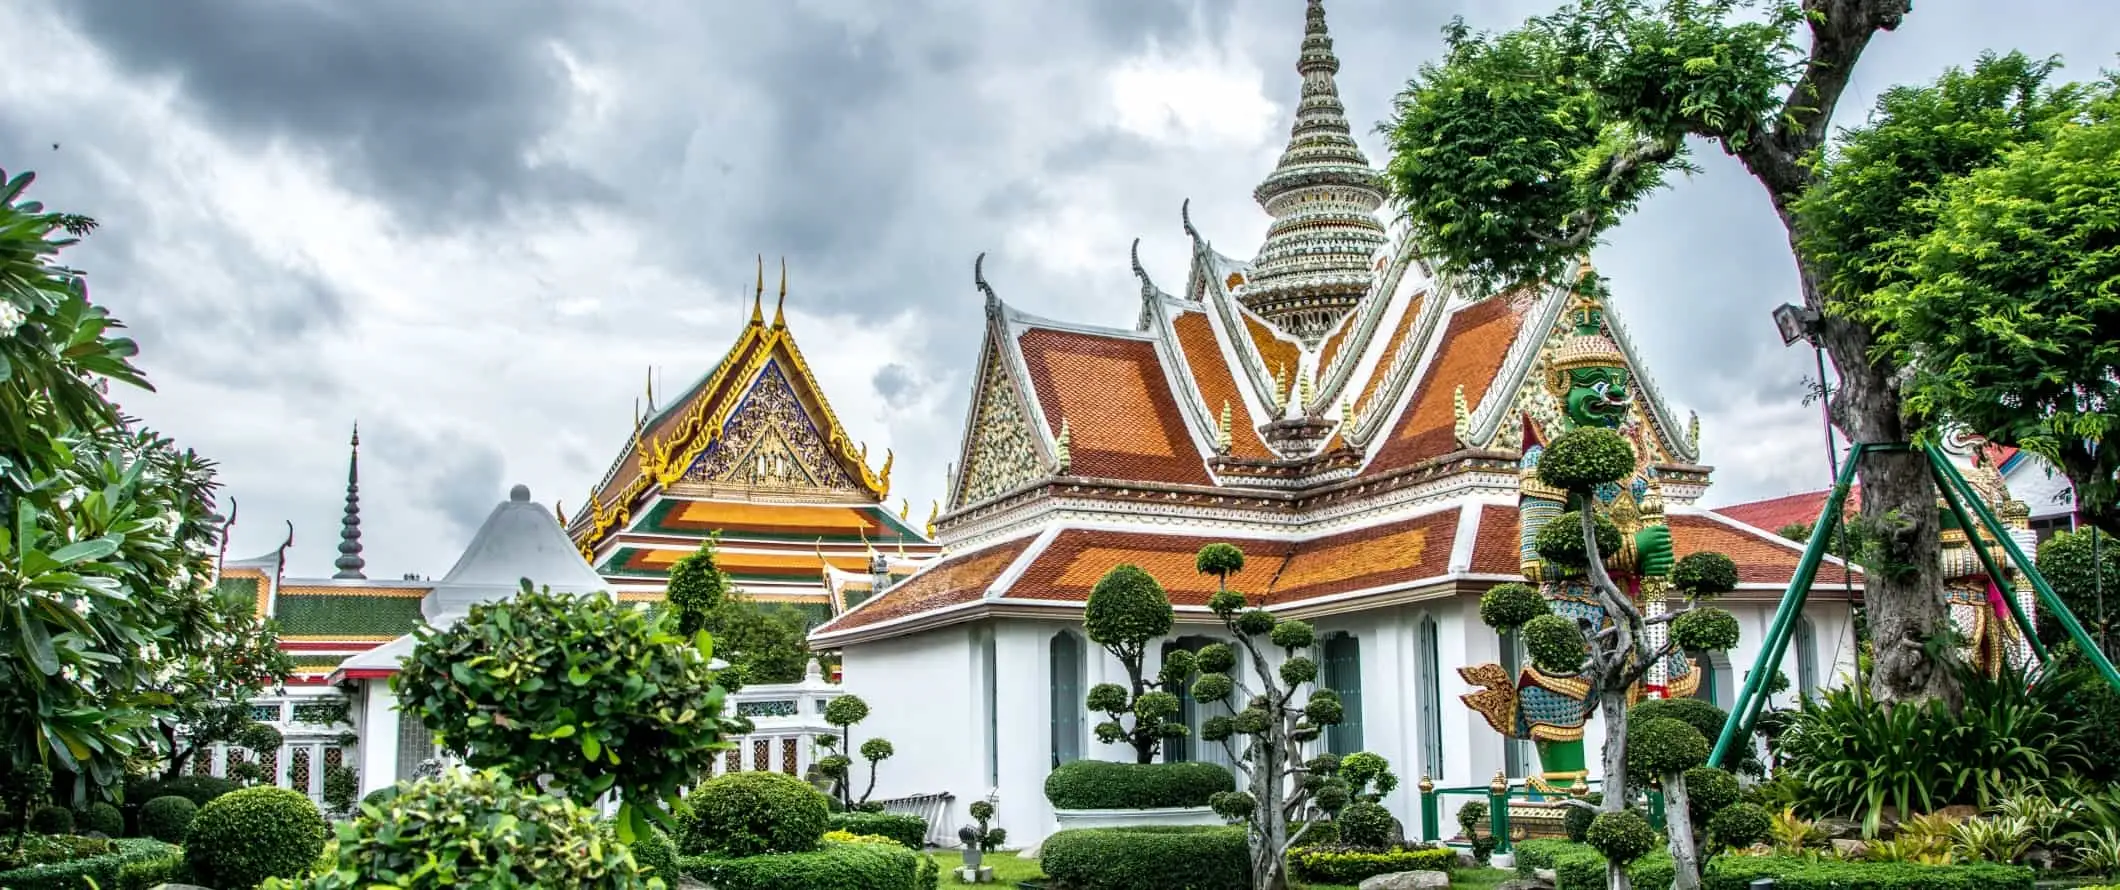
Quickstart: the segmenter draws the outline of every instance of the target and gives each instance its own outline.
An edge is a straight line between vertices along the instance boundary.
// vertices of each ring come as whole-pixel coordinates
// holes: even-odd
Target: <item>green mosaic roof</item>
[[[247,616],[255,613],[260,591],[261,579],[253,577],[231,577],[223,576],[216,585],[217,591],[223,593],[234,591],[242,594],[243,598],[242,613]]]
[[[283,591],[276,601],[275,617],[280,622],[282,634],[288,636],[322,636],[331,637],[400,636],[410,632],[422,619],[420,597],[349,594],[289,596]]]

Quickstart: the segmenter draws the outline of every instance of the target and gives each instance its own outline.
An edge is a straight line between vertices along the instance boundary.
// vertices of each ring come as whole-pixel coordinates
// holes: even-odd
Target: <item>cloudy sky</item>
[[[780,3],[412,0],[11,0],[8,75],[0,79],[0,167],[41,175],[32,196],[105,223],[69,260],[89,273],[94,296],[132,325],[158,393],[124,395],[126,409],[218,461],[241,508],[231,555],[266,551],[295,523],[294,574],[328,574],[343,493],[348,426],[359,419],[369,577],[444,573],[477,524],[513,482],[574,508],[623,443],[651,365],[673,394],[721,357],[749,308],[755,254],[789,262],[789,319],[852,433],[899,456],[893,484],[923,518],[956,452],[982,313],[969,268],[979,251],[1002,298],[1037,314],[1124,327],[1138,304],[1125,250],[1138,235],[1148,270],[1173,291],[1184,281],[1180,201],[1223,252],[1249,257],[1268,223],[1248,194],[1279,153],[1293,109],[1303,5],[1295,0],[786,0]],[[1598,254],[1654,375],[1679,410],[1699,410],[1717,504],[1820,486],[1826,473],[1816,410],[1799,404],[1811,354],[1781,348],[1766,313],[1793,295],[1794,270],[1762,195],[1726,158],[1708,156],[1706,173],[1655,198]],[[1881,39],[1863,61],[1841,121],[1858,120],[1885,85],[1931,77],[1990,48],[2065,55],[2078,79],[2111,62],[2120,6],[2105,0],[1921,0],[1904,29]],[[1345,101],[1374,162],[1383,158],[1373,127],[1453,15],[1503,28],[1553,0],[1329,0]]]

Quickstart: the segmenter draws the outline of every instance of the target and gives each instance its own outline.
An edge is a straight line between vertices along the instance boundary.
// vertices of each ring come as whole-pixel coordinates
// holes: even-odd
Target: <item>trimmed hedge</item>
[[[1295,837],[1307,823],[1307,830],[1303,830],[1294,847],[1298,849],[1312,847],[1333,846],[1339,843],[1338,825],[1329,821],[1321,821],[1308,823],[1298,820],[1289,822],[1287,830],[1290,837]]]
[[[1556,875],[1556,890],[1605,890],[1607,864],[1604,856],[1585,845],[1571,843],[1550,858]],[[1635,890],[1669,890],[1675,878],[1675,865],[1667,851],[1658,848],[1633,863],[1627,870]]]
[[[189,798],[175,795],[168,795],[148,801],[140,808],[137,820],[139,832],[142,836],[174,844],[182,844],[198,808]]]
[[[71,810],[55,805],[46,805],[33,811],[28,823],[31,831],[38,834],[53,835],[69,835],[75,832],[75,817]]]
[[[659,828],[651,828],[646,837],[637,837],[630,847],[636,862],[653,876],[663,878],[673,888],[679,871],[677,849],[672,839]]]
[[[169,881],[182,860],[183,851],[176,846],[149,839],[134,838],[112,840],[113,852],[83,859],[0,872],[0,886],[13,890],[79,890],[88,886],[88,879],[105,890],[147,890]]]
[[[1224,826],[1143,826],[1139,827],[1064,830],[1048,837],[1040,848],[1042,871],[1058,885],[1073,890],[1247,890],[1250,885],[1250,863],[1244,828]]]
[[[933,885],[922,886],[919,882],[924,874],[932,881],[935,873],[923,868],[921,856],[896,845],[827,842],[815,852],[773,854],[736,858],[701,856],[681,857],[679,867],[684,873],[722,890],[930,890]]]
[[[295,878],[306,874],[319,858],[331,831],[318,809],[306,795],[289,789],[265,786],[243,789],[218,797],[197,811],[187,835],[186,857],[196,883],[223,888],[251,888],[270,877]]]
[[[89,805],[75,815],[76,828],[83,833],[96,832],[110,838],[115,838],[124,835],[124,819],[118,808],[111,803],[98,801]]]
[[[828,829],[859,835],[868,835],[888,838],[915,851],[925,850],[929,826],[925,819],[909,814],[873,813],[836,813],[828,816]]]
[[[202,807],[216,798],[237,790],[242,786],[229,779],[206,776],[183,776],[172,779],[143,781],[130,784],[126,789],[126,802],[136,806],[162,796],[178,796],[191,800],[194,805]]]
[[[1774,877],[1777,890],[1832,890],[1857,886],[1866,890],[2033,890],[2034,874],[2030,868],[1983,863],[1942,866],[1886,862],[1813,861],[1787,857],[1718,857],[1710,865],[1709,874],[1703,877],[1703,890],[1746,890],[1755,878]]]
[[[1562,854],[1587,849],[1583,844],[1559,839],[1546,838],[1521,841],[1513,844],[1516,871],[1519,877],[1532,879],[1537,869],[1553,869],[1555,861]],[[1580,808],[1571,808],[1572,813]]]
[[[1234,776],[1227,768],[1204,762],[1138,764],[1083,760],[1060,765],[1048,775],[1044,788],[1047,799],[1056,809],[1077,810],[1205,807],[1214,794],[1235,790]]]
[[[1448,873],[1458,864],[1456,850],[1444,848],[1399,849],[1385,852],[1333,847],[1307,847],[1290,851],[1289,862],[1296,877],[1310,883],[1353,885],[1373,876],[1408,871],[1438,871]]]
[[[734,858],[766,854],[810,852],[818,849],[819,839],[828,829],[829,812],[826,795],[800,779],[777,772],[734,772],[705,781],[685,798],[692,815],[679,846],[686,853]]]

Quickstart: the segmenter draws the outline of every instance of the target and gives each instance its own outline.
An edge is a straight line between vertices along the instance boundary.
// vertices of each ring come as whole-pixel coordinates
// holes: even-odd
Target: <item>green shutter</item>
[[[1082,687],[1083,645],[1080,638],[1065,631],[1055,634],[1050,643],[1050,696],[1052,766],[1056,766],[1082,759],[1081,746],[1085,705],[1085,693]]]
[[[1342,723],[1327,729],[1327,748],[1332,753],[1343,756],[1363,750],[1361,669],[1358,639],[1351,635],[1341,634],[1327,639],[1323,648],[1324,663],[1322,673],[1323,685],[1340,695],[1345,714]]]

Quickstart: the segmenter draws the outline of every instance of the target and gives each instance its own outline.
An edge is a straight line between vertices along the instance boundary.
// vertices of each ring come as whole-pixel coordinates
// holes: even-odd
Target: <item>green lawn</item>
[[[1014,882],[1043,877],[1036,862],[1019,859],[1015,853],[995,853],[986,855],[984,863],[994,869],[997,884],[987,886],[1011,887]],[[1452,887],[1479,888],[1492,888],[1513,877],[1513,873],[1495,869],[1467,869],[1459,872],[1453,879]],[[961,859],[952,851],[936,853],[948,870],[961,865]],[[1307,885],[1307,890],[1356,890],[1351,885]],[[964,886],[953,870],[946,872],[943,881],[944,886]]]

